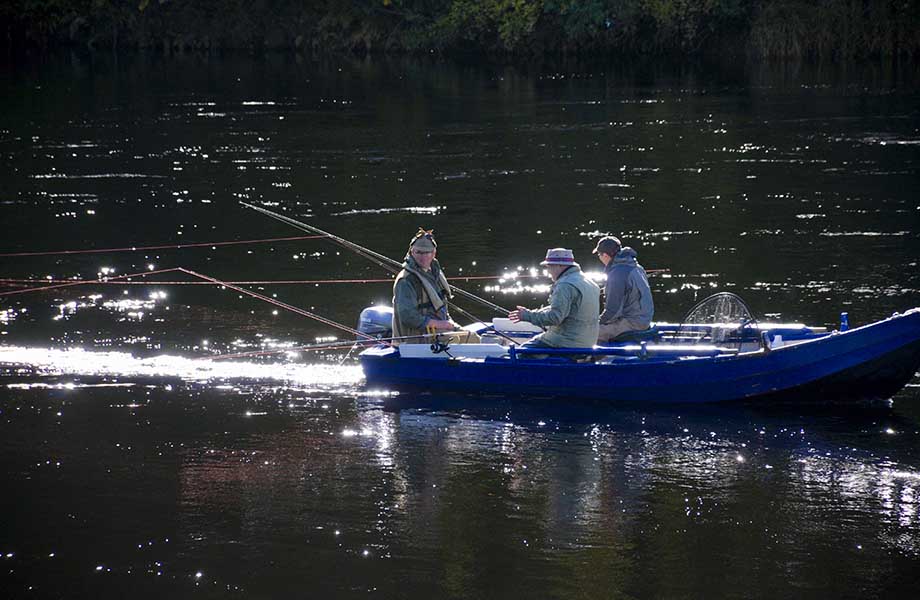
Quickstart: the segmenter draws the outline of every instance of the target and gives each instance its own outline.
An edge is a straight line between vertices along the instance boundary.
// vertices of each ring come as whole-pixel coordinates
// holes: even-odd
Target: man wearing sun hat
[[[441,332],[453,331],[460,328],[449,316],[447,303],[452,296],[448,282],[436,258],[437,244],[433,236],[433,231],[420,229],[410,242],[408,251],[393,288],[393,305],[392,332],[393,338],[403,338],[407,336],[424,336],[428,331]]]
[[[554,282],[550,291],[549,305],[537,310],[531,310],[520,306],[508,316],[513,322],[524,321],[546,328],[545,332],[532,339],[527,345],[532,346],[557,347],[592,347],[598,339],[598,316],[600,308],[600,291],[597,285],[587,278],[574,258],[572,250],[563,248],[547,249],[545,260],[539,264],[545,266]]]

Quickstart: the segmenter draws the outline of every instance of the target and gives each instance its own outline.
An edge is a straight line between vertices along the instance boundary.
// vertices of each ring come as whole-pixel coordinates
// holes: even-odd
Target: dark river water
[[[636,249],[651,276],[657,319],[676,321],[697,301],[715,291],[735,291],[762,318],[836,327],[842,310],[856,326],[920,305],[920,77],[917,66],[699,65],[670,69],[658,63],[502,67],[408,60],[106,56],[67,55],[2,64],[0,125],[0,593],[4,598],[323,597],[360,598],[652,598],[913,597],[920,587],[920,377],[887,404],[861,407],[612,408],[564,401],[494,400],[367,392],[353,352],[296,352],[299,346],[349,338],[348,333],[176,270],[183,268],[246,288],[352,327],[362,307],[389,301],[391,285],[383,269],[322,239],[278,240],[305,234],[240,206],[239,201],[265,205],[399,259],[418,226],[435,229],[447,275],[476,278],[456,283],[505,307],[539,305],[548,290],[537,266],[548,247],[569,246],[588,271],[602,270],[590,254],[597,236],[611,232]],[[40,290],[36,287],[104,276],[105,282]],[[477,305],[463,305],[483,319],[494,316]]]

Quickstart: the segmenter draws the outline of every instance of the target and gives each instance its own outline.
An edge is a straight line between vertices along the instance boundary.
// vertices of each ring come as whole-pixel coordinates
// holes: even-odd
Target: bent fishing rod
[[[240,204],[268,216],[304,231],[324,236],[336,243],[372,261],[390,272],[395,274],[402,270],[402,264],[397,261],[351,241],[318,228],[270,210],[241,201]],[[510,311],[485,299],[453,285],[449,284],[452,292],[462,297],[479,303],[503,315],[508,315]],[[461,313],[475,321],[482,321],[453,303],[449,304]]]

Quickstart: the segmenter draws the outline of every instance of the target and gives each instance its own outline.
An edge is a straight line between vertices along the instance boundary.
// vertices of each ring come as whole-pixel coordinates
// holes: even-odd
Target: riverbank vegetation
[[[196,49],[285,49],[311,51],[477,53],[505,56],[523,56],[545,54],[587,54],[611,57],[642,54],[745,54],[756,57],[840,58],[920,55],[920,2],[913,0],[8,0],[0,4],[0,23],[9,49],[71,45],[120,48],[157,48],[169,51]]]

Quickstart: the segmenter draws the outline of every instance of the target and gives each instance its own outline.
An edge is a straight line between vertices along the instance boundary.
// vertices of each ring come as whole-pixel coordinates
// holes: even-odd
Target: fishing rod
[[[283,349],[271,350],[261,350],[200,357],[199,360],[221,360],[265,356],[281,354],[328,350],[332,351],[337,350],[349,350],[356,347],[369,347],[376,344],[369,340],[350,340],[339,342],[321,343]],[[378,342],[385,343],[398,338],[381,338]]]
[[[441,334],[416,334],[403,336],[374,338],[359,340],[348,340],[333,342],[326,342],[295,347],[272,350],[259,350],[228,354],[221,354],[202,357],[198,360],[219,360],[254,357],[298,352],[348,350],[355,348],[371,347],[381,344],[392,345],[392,342],[403,342],[416,341],[422,338],[432,338],[432,341],[437,341]]]
[[[391,345],[393,341],[404,341],[421,337],[417,335],[383,338],[378,338],[303,309],[229,283],[182,267],[177,267],[176,270],[233,290],[287,310],[310,318],[345,331],[365,339],[347,343],[352,346],[381,343]],[[304,347],[304,350],[333,348],[339,344],[334,344],[319,345],[315,348]],[[224,356],[228,358],[242,355]],[[480,320],[472,317],[475,322]],[[431,335],[437,336],[439,334],[435,333]],[[499,335],[506,336],[496,331]]]
[[[395,274],[402,270],[402,263],[341,237],[294,219],[267,209],[244,202],[239,202],[244,206],[304,231],[325,236],[332,241],[370,260],[376,264]],[[458,287],[450,285],[451,291],[465,298],[479,303],[503,315],[508,315],[510,311],[498,305]],[[462,314],[476,321],[482,321],[473,315],[452,303],[449,304]]]
[[[326,324],[371,341],[377,341],[374,337],[347,326],[331,320],[306,310],[246,289],[188,269],[178,267],[177,270],[210,282],[214,283],[241,293],[264,301],[284,309],[313,319],[322,323]]]

